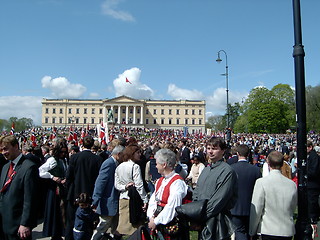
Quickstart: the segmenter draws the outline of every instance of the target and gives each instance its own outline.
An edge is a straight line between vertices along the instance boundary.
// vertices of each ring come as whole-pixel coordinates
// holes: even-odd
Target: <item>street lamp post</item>
[[[224,75],[226,78],[226,89],[227,105],[227,129],[229,129],[229,96],[228,79],[228,68],[227,53],[223,50],[219,50],[218,53],[218,59],[217,57],[216,62],[220,63],[223,60],[220,58],[220,54],[222,51],[225,55],[226,63],[226,67],[225,74],[221,74]]]

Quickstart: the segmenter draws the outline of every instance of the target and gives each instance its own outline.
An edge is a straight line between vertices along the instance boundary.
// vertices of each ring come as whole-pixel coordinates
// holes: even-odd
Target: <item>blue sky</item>
[[[294,87],[294,60],[292,56],[294,41],[292,0],[242,0],[99,0],[3,0],[0,4],[0,77],[1,81],[0,94],[0,118],[19,117],[30,117],[39,125],[41,121],[41,98],[111,98],[121,95],[126,95],[136,98],[167,99],[206,99],[208,115],[224,113],[226,104],[225,77],[220,75],[225,71],[225,56],[221,55],[223,63],[216,63],[217,52],[222,49],[227,52],[229,69],[229,98],[231,103],[240,102],[255,86],[264,86],[270,89],[278,83],[286,83]],[[320,50],[320,29],[317,25],[320,21],[320,1],[316,0],[301,1],[303,41],[305,48],[306,85],[317,86],[320,82],[319,76]],[[133,83],[125,83],[126,77]]]

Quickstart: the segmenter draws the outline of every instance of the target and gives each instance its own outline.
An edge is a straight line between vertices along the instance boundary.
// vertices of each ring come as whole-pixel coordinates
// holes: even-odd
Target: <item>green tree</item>
[[[231,129],[234,129],[234,126],[237,120],[240,115],[240,113],[241,105],[237,102],[235,102],[234,105],[230,105],[229,103],[229,125]]]
[[[306,88],[306,113],[307,129],[309,130],[320,131],[320,85],[314,87],[308,86]]]
[[[295,128],[296,123],[295,120],[296,109],[295,104],[295,93],[291,86],[287,84],[276,84],[278,85],[274,86],[271,90],[277,99],[284,103],[287,107],[285,114],[285,116],[287,120],[289,123],[289,127],[294,128]]]
[[[237,128],[247,126],[248,132],[253,133],[284,133],[288,129],[289,125],[288,119],[285,117],[288,107],[283,101],[279,100],[273,92],[268,89],[264,87],[258,87],[251,90],[246,102],[243,107],[243,113],[246,118],[243,117],[238,120],[243,121],[236,124]],[[247,120],[247,125],[243,125],[245,120]]]
[[[208,117],[207,123],[213,131],[220,131],[224,130],[226,122],[224,119],[225,118],[221,115],[216,115]]]
[[[15,132],[19,132],[30,128],[33,126],[34,126],[33,121],[31,118],[22,118],[18,119],[17,117],[10,117],[9,120],[1,120],[5,123],[3,123],[3,127],[2,127],[4,131],[10,132],[12,124],[14,122]],[[0,125],[1,127],[1,123],[0,121]]]

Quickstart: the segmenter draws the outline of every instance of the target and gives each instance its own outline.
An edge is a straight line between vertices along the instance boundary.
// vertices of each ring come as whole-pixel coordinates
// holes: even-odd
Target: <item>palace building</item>
[[[110,99],[43,99],[42,104],[42,127],[64,127],[72,125],[79,127],[98,124],[102,122],[118,126],[122,126],[138,128],[180,129],[188,126],[189,133],[200,132],[205,132],[205,100],[144,100],[136,99],[125,96],[121,96]]]

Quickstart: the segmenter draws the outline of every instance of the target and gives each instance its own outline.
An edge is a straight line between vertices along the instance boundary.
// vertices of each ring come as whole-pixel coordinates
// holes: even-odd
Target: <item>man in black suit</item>
[[[188,168],[189,172],[191,168],[190,155],[190,151],[188,147],[186,146],[187,142],[187,140],[185,139],[181,139],[178,146],[179,148],[179,158],[181,163],[188,165]]]
[[[249,147],[244,144],[237,146],[238,162],[231,165],[238,177],[238,197],[236,202],[233,208],[231,209],[232,219],[233,222],[236,227],[235,232],[235,240],[248,240],[250,236],[248,235],[249,229],[249,224],[250,208],[251,200],[255,183],[257,179],[261,177],[260,169],[256,166],[250,164],[247,159],[249,155],[250,151]]]
[[[307,180],[308,178],[307,184],[308,206],[308,215],[311,222],[311,224],[316,226],[318,221],[319,221],[320,211],[318,200],[319,200],[320,192],[320,158],[314,149],[313,144],[311,141],[307,141],[307,154],[308,152],[307,161]]]
[[[73,155],[70,160],[69,165],[66,176],[66,181],[68,190],[67,197],[66,229],[65,238],[67,240],[73,240],[73,229],[76,209],[77,209],[74,203],[77,197],[82,193],[86,193],[90,196],[92,196],[96,179],[99,173],[100,168],[103,160],[100,156],[96,155],[91,152],[91,148],[94,144],[94,140],[92,136],[88,135],[83,140],[83,151]]]
[[[0,237],[5,240],[26,239],[32,239],[32,229],[37,225],[37,211],[38,187],[39,175],[38,168],[34,162],[24,157],[19,149],[19,144],[17,139],[12,135],[8,135],[0,137],[0,149],[5,159],[9,161],[8,163],[4,165],[1,173],[0,186],[1,187],[0,194],[0,211],[2,220],[3,236]]]

